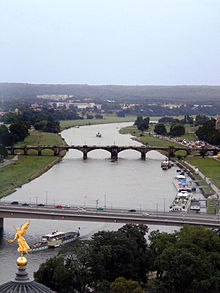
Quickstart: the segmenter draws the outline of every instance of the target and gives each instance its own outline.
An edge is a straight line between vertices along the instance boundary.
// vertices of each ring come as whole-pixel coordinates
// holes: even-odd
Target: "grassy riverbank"
[[[60,125],[62,130],[65,129],[76,126],[92,125],[101,124],[115,123],[126,122],[133,122],[136,120],[136,116],[117,117],[116,115],[103,115],[103,119],[92,119],[74,120],[64,120],[60,121]]]
[[[138,130],[135,126],[129,126],[131,127],[126,127],[121,129],[120,132],[122,134],[128,134],[128,133],[134,136],[136,140],[146,145],[152,146],[165,147],[173,146],[180,147],[180,144],[178,143],[162,139],[160,139],[152,135],[147,132],[144,132],[142,136],[142,132]],[[175,155],[185,155],[185,152],[181,151],[179,151],[175,153],[177,154]],[[166,152],[165,154],[167,155]]]
[[[0,169],[0,197],[5,196],[15,191],[15,189],[39,176],[46,171],[55,164],[61,160],[61,157],[54,157],[52,152],[48,150],[45,150],[42,156],[37,156],[35,151],[35,155],[31,156],[18,155],[16,160],[12,160],[12,163]],[[47,145],[60,145],[65,144],[62,138],[58,134],[33,131],[25,140],[24,142],[20,142],[19,145],[40,145],[38,144]],[[12,156],[9,156],[9,159],[12,159]]]

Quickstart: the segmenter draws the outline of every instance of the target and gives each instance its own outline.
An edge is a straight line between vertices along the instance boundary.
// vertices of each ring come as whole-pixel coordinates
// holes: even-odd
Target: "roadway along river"
[[[88,160],[83,161],[81,152],[74,150],[70,150],[59,164],[56,165],[43,175],[18,189],[16,192],[7,197],[7,201],[18,200],[19,202],[36,203],[46,203],[56,205],[72,205],[96,207],[97,203],[101,207],[113,208],[115,207],[140,210],[153,210],[158,209],[159,211],[168,210],[169,205],[175,197],[176,191],[172,183],[172,175],[176,172],[176,168],[174,167],[167,171],[162,171],[160,166],[161,162],[164,158],[160,153],[153,151],[147,154],[146,162],[140,159],[140,153],[131,150],[120,153],[118,162],[111,162],[110,157],[110,153],[100,150],[93,151],[88,154]],[[130,123],[122,123],[120,124],[111,124],[90,126],[86,126],[78,128],[73,128],[63,131],[62,135],[68,144],[83,145],[138,145],[140,144],[131,139],[130,135],[119,135],[119,128],[132,124]],[[101,229],[110,230],[118,229],[122,224],[60,221],[36,220],[32,220],[25,238],[29,244],[38,241],[41,235],[49,233],[56,230],[61,231],[75,231],[80,225],[82,237],[88,238],[94,233]],[[15,232],[13,225],[18,227],[27,220],[25,219],[5,219],[3,234],[0,240],[0,258],[1,262],[0,271],[0,284],[14,277],[16,269],[16,260],[18,256],[17,249],[17,243],[9,244],[7,239],[13,239]],[[49,250],[33,254],[28,257],[28,271],[30,275],[38,269],[40,263],[44,261],[48,258],[56,254],[57,250]],[[151,230],[160,229],[164,231],[174,231],[174,227],[166,227],[150,226]],[[101,138],[95,136],[98,131],[102,134]]]

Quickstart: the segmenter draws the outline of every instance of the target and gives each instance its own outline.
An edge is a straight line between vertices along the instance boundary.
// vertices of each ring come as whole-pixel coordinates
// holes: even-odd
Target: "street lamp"
[[[98,206],[99,199],[96,199],[96,208],[97,210]]]

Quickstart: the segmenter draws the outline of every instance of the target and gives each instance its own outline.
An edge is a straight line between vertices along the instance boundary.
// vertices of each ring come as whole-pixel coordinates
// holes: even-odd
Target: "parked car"
[[[31,206],[27,203],[23,203],[22,206]]]
[[[36,206],[42,207],[45,206],[45,205],[41,203]]]
[[[136,210],[135,209],[132,209],[128,210],[128,212],[136,212]]]
[[[86,212],[86,209],[81,207],[79,209],[78,207],[78,212]]]
[[[16,205],[20,204],[19,203],[18,201],[12,201],[11,204]]]
[[[144,216],[149,216],[151,214],[144,212],[141,214]]]
[[[102,207],[98,207],[97,210],[103,210],[103,208]]]
[[[63,208],[65,206],[61,205],[56,205],[55,208]]]

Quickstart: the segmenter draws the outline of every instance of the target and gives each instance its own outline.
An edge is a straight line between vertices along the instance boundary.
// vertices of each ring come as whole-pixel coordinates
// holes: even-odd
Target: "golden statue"
[[[17,249],[20,254],[20,257],[23,258],[23,254],[25,251],[28,256],[28,251],[30,248],[24,238],[23,235],[25,235],[26,232],[29,226],[30,222],[30,220],[23,225],[21,225],[20,229],[15,227],[16,231],[17,231],[13,240],[8,240],[9,244],[17,239],[18,247],[18,249]]]

